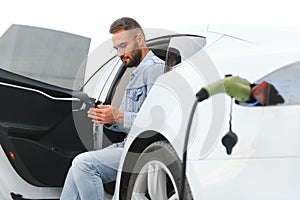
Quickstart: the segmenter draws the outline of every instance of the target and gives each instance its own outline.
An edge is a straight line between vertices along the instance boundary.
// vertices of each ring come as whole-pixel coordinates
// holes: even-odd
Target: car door
[[[18,175],[31,184],[37,186],[62,186],[72,160],[78,153],[92,149],[92,133],[92,124],[88,118],[86,113],[89,107],[93,106],[94,100],[78,90],[83,84],[84,79],[85,65],[91,39],[80,36],[63,32],[35,27],[19,25],[12,25],[3,35],[0,39],[0,111],[0,143],[2,148]]]

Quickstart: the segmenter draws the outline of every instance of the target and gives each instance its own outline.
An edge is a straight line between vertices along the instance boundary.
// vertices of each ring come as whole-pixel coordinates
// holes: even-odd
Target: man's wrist
[[[115,122],[119,123],[123,123],[124,121],[124,112],[119,110],[117,113],[115,120]]]

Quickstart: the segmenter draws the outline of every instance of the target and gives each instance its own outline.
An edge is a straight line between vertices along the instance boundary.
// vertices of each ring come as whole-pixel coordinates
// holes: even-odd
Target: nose
[[[117,53],[118,57],[119,57],[123,56],[125,52],[123,50],[119,49],[117,49]]]

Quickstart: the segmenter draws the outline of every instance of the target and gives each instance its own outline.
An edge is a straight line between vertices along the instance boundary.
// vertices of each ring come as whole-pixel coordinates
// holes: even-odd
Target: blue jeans
[[[112,145],[104,149],[82,153],[76,156],[73,161],[66,178],[60,200],[104,200],[104,192],[103,183],[106,183],[117,180],[116,179],[118,167],[122,152],[123,148],[116,146]]]

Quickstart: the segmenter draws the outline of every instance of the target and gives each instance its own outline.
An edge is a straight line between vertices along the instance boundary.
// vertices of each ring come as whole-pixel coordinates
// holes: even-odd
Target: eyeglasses
[[[115,47],[113,48],[119,53],[124,53],[126,48],[128,44],[128,42],[124,42]],[[138,35],[135,35],[133,38],[134,41],[136,39]]]
[[[113,48],[118,52],[123,53],[124,53],[126,48],[128,44],[129,43],[121,43],[121,44]]]

